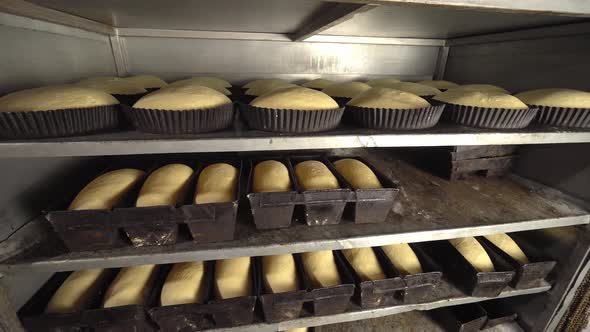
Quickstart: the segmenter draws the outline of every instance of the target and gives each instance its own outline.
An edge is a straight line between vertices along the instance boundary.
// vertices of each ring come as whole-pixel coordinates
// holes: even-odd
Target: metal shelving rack
[[[588,190],[579,187],[590,176],[589,162],[583,153],[590,142],[590,131],[535,127],[517,131],[477,130],[445,124],[425,131],[385,133],[345,127],[315,135],[280,135],[251,131],[238,122],[232,130],[192,137],[165,138],[131,131],[65,138],[24,141],[0,141],[0,168],[4,185],[0,191],[6,198],[0,205],[0,323],[0,330],[18,331],[19,327],[14,312],[53,272],[92,267],[119,267],[147,263],[161,263],[371,246],[403,242],[416,242],[504,232],[531,231],[533,238],[550,238],[554,242],[550,247],[560,259],[560,276],[554,284],[527,290],[506,290],[501,297],[533,294],[534,303],[550,303],[543,308],[520,306],[521,325],[530,330],[553,330],[588,268],[587,258],[590,250]],[[0,0],[0,39],[8,45],[0,55],[0,88],[1,93],[43,84],[70,82],[86,76],[154,73],[170,80],[194,73],[222,76],[237,84],[256,77],[278,77],[295,80],[323,77],[345,80],[394,76],[405,80],[440,79],[498,84],[515,91],[551,84],[590,90],[583,61],[588,49],[590,5],[580,1],[445,0],[441,1],[354,0],[340,3],[315,0],[238,1],[234,0],[200,1],[181,0],[170,6],[159,0],[98,3],[72,0]],[[52,233],[39,213],[51,192],[45,188],[56,183],[50,177],[63,176],[93,161],[95,157],[144,154],[285,151],[318,149],[341,152],[354,147],[406,185],[401,200],[404,212],[394,210],[384,224],[356,225],[351,223],[311,229],[301,225],[285,230],[257,232],[246,215],[240,217],[235,241],[210,244],[194,244],[189,241],[163,248],[126,248],[84,253],[66,253],[52,246]],[[462,182],[441,181],[395,160],[389,148],[465,145],[506,145],[526,145],[516,175],[502,179],[479,179]],[[316,326],[485,300],[460,296],[432,303],[367,310],[356,310],[338,315],[302,318],[278,324],[257,323],[237,330],[274,331],[303,326]],[[548,150],[570,162],[554,163],[542,157]],[[537,61],[556,70],[545,73],[534,66]],[[462,191],[458,205],[448,193]],[[580,63],[576,66],[562,66],[562,62]]]

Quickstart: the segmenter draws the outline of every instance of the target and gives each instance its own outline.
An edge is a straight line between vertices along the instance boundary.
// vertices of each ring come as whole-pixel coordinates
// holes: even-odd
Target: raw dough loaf
[[[410,93],[420,96],[433,96],[441,93],[441,91],[436,88],[426,85],[416,83],[408,82],[401,82],[396,84],[391,85],[392,88],[396,89]]]
[[[195,204],[219,203],[226,202],[231,202],[237,199],[236,195],[238,183],[238,170],[232,165],[224,163],[216,163],[208,166],[203,169],[200,174],[197,181],[197,189],[195,199]]]
[[[308,330],[307,326],[302,328],[296,328],[287,330],[287,332],[307,332]]]
[[[165,81],[158,77],[153,75],[139,75],[135,76],[125,77],[124,79],[131,82],[139,85],[144,88],[159,88],[167,86],[167,84]]]
[[[156,278],[158,270],[158,266],[154,265],[142,265],[122,268],[115,279],[108,288],[104,297],[103,307],[106,308],[129,305],[145,305],[149,294]]]
[[[325,251],[306,252],[301,254],[303,264],[306,274],[309,278],[313,288],[322,288],[336,286],[342,284],[338,271],[333,255],[332,250],[323,250]]]
[[[282,109],[303,110],[307,110],[311,111],[316,110],[334,109],[339,107],[337,103],[331,97],[320,91],[307,88],[297,87],[289,87],[291,88],[277,89],[256,98],[249,104],[253,106],[263,108]]]
[[[77,83],[77,85],[100,90],[110,94],[129,95],[146,93],[148,91],[139,84],[130,81],[124,78],[112,77],[106,77],[102,78],[94,78],[83,80]]]
[[[459,85],[453,82],[448,81],[444,80],[426,80],[424,81],[416,82],[423,85],[425,85],[430,86],[440,90],[443,89],[448,89],[458,87]]]
[[[347,106],[352,106],[368,108],[397,109],[417,109],[431,106],[429,102],[422,98],[414,94],[392,88],[376,87],[364,92],[352,99],[347,104]]]
[[[296,176],[300,186],[303,191],[311,190],[334,189],[340,188],[337,178],[332,173],[321,161],[309,160],[307,161],[303,161],[296,165],[295,170]]]
[[[223,79],[215,77],[203,76],[199,76],[181,80],[182,81],[193,82],[199,84],[197,85],[202,85],[210,87],[214,87],[227,88],[232,87],[231,83]],[[177,81],[173,83],[180,82],[178,81]]]
[[[251,295],[252,289],[252,282],[250,272],[250,267],[251,261],[250,256],[230,259],[220,260],[216,262],[215,270],[216,290],[216,295],[218,299],[225,299]]]
[[[281,79],[260,79],[256,80],[253,80],[242,86],[242,88],[247,89],[253,88],[257,88],[261,86],[272,85],[278,82],[286,83],[290,83],[288,81]]]
[[[519,93],[514,96],[529,105],[533,105],[557,107],[568,108],[579,108],[586,109],[590,108],[590,92],[568,89],[539,89]]]
[[[109,94],[99,90],[73,85],[59,85],[23,90],[11,93],[0,97],[0,112],[18,112],[41,111],[80,108],[84,108],[113,105],[119,104],[118,100]]]
[[[494,266],[490,258],[485,250],[477,240],[473,237],[467,237],[465,238],[452,239],[448,241],[457,249],[457,250],[477,271],[482,272],[495,272]]]
[[[379,180],[373,171],[366,165],[362,162],[356,159],[341,159],[333,163],[336,169],[348,182],[349,182],[353,189],[370,189],[383,188]]]
[[[94,297],[98,295],[102,283],[108,274],[105,269],[98,268],[94,269],[82,270],[71,273],[68,277],[54,294],[47,305],[45,313],[69,313],[76,312],[87,309]]]
[[[289,254],[282,255],[263,256],[264,277],[264,281],[267,287],[274,293],[278,293],[296,291],[298,288],[296,267],[293,255]]]
[[[387,78],[383,78],[385,79],[376,79],[370,80],[366,82],[367,84],[373,87],[389,87],[393,84],[398,83],[401,81],[397,79]]]
[[[495,92],[499,93],[510,94],[510,92],[503,88],[494,85],[486,84],[467,84],[465,85],[460,85],[456,87],[452,88],[453,90],[457,89],[467,91],[488,92]]]
[[[410,246],[406,242],[401,244],[397,244],[389,245],[381,247],[391,262],[401,275],[409,275],[416,274],[424,272],[423,271],[421,264],[418,258],[415,253]]]
[[[144,174],[143,171],[135,169],[120,169],[105,173],[94,179],[81,190],[70,204],[68,210],[110,209],[119,199],[131,189]]]
[[[321,90],[326,94],[332,97],[338,97],[353,98],[366,91],[372,88],[371,86],[365,83],[359,82],[344,82],[342,83],[336,83],[331,85]]]
[[[499,234],[487,235],[484,237],[515,260],[521,265],[528,264],[529,260],[526,255],[518,245],[509,235],[502,233]]]
[[[223,85],[205,80],[199,80],[187,79],[185,80],[177,81],[168,85],[167,88],[191,87],[196,86],[202,86],[210,88],[219,92],[227,96],[232,94],[227,88],[226,89]]]
[[[155,109],[176,111],[213,108],[222,106],[227,104],[231,104],[231,100],[221,93],[213,89],[207,87],[194,85],[192,86],[167,87],[151,93],[138,100],[133,106],[134,108],[149,109]]]
[[[273,160],[267,160],[257,164],[254,169],[253,182],[253,192],[283,192],[291,190],[291,183],[287,167],[281,162]]]
[[[203,261],[197,262],[187,262],[174,264],[166,279],[161,292],[160,302],[162,306],[182,304],[193,303],[203,303],[205,300],[205,286],[204,282],[205,265]]]
[[[434,99],[444,102],[458,105],[473,106],[477,107],[494,108],[519,109],[525,109],[529,107],[517,98],[511,95],[499,92],[483,92],[454,89],[450,89],[434,97]]]
[[[141,189],[136,202],[136,206],[140,207],[166,205],[174,206],[177,202],[181,194],[183,194],[193,173],[192,168],[182,164],[170,164],[161,167],[151,173],[144,183]]]
[[[271,92],[280,89],[295,87],[300,87],[294,84],[283,82],[274,82],[274,83],[266,85],[256,86],[258,87],[249,88],[245,93],[246,95],[253,96],[260,96]]]
[[[342,250],[343,255],[350,264],[356,273],[360,278],[363,281],[381,280],[386,278],[386,277],[372,248],[355,248]]]
[[[323,89],[335,83],[334,81],[318,78],[320,79],[315,79],[307,82],[301,85],[303,87],[318,89]]]

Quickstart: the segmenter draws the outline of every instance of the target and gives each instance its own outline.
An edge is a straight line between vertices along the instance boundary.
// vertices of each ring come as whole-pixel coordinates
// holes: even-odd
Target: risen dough
[[[331,85],[321,90],[326,94],[332,97],[338,97],[353,98],[366,91],[372,87],[366,83],[358,82],[344,82],[342,83],[336,83]]]
[[[321,110],[338,108],[338,104],[329,96],[322,92],[308,88],[296,87],[290,87],[292,88],[278,89],[256,98],[249,104],[256,107],[280,109],[307,110]]]
[[[267,287],[274,293],[278,293],[296,291],[298,288],[297,279],[297,275],[294,258],[291,254],[286,254],[282,255],[263,256],[264,277],[264,281]]]
[[[348,102],[346,106],[353,106],[369,108],[400,109],[414,109],[427,107],[431,106],[429,102],[422,98],[414,94],[390,88],[380,87],[376,87],[362,93]]]
[[[97,89],[105,92],[111,94],[129,95],[146,93],[147,90],[137,83],[128,80],[124,78],[111,77],[107,77],[103,78],[94,78],[83,80],[77,83],[78,85],[91,88]]]
[[[269,93],[278,89],[288,88],[293,87],[298,87],[297,85],[289,83],[278,81],[280,82],[274,82],[266,85],[262,85],[250,88],[245,92],[246,95],[253,96],[260,96]]]
[[[529,261],[526,255],[518,245],[509,235],[503,233],[499,233],[501,234],[488,235],[484,237],[515,260],[521,265],[528,264]]]
[[[225,299],[251,295],[252,282],[250,274],[250,267],[251,261],[250,256],[230,259],[220,260],[216,262],[215,270],[216,290],[216,295],[218,299]]]
[[[104,298],[103,307],[105,308],[129,305],[145,305],[149,294],[151,290],[157,275],[158,269],[157,265],[142,265],[140,266],[126,267],[121,269],[117,276],[106,291]]]
[[[369,189],[382,188],[381,184],[374,172],[366,165],[362,162],[356,159],[341,159],[333,163],[336,169],[348,182],[349,182],[353,189]]]
[[[225,95],[231,95],[231,92],[221,84],[207,80],[201,80],[187,79],[185,80],[177,81],[170,84],[166,87],[183,87],[200,86],[204,86],[210,88],[219,92]]]
[[[236,195],[238,183],[238,170],[232,165],[224,163],[215,163],[204,168],[199,175],[197,183],[197,190],[195,198],[195,204],[217,203],[226,202],[231,202],[237,199]]]
[[[73,85],[58,85],[17,91],[0,97],[0,112],[18,112],[41,111],[78,108],[85,108],[120,104],[117,100],[109,94],[99,90]]]
[[[477,240],[473,237],[467,237],[465,238],[460,238],[448,240],[457,250],[477,271],[482,272],[495,272],[494,266],[490,258],[485,250]]]
[[[385,79],[376,79],[370,80],[366,82],[367,84],[373,87],[388,87],[392,85],[393,84],[398,83],[401,81],[397,79],[387,78],[383,78]]]
[[[213,89],[202,86],[190,86],[170,87],[170,86],[151,93],[143,97],[133,105],[134,108],[167,110],[176,111],[212,108],[232,103],[231,100],[221,93]]]
[[[257,164],[254,169],[253,182],[253,192],[283,192],[291,190],[291,183],[287,167],[281,162],[273,160],[267,160]]]
[[[58,289],[51,298],[45,310],[46,313],[71,313],[87,309],[94,297],[98,296],[99,288],[107,275],[105,269],[98,268],[94,269],[83,270],[72,272]]]
[[[307,275],[309,278],[313,288],[320,288],[336,286],[342,284],[333,255],[332,250],[323,250],[325,251],[306,252],[301,254],[303,265]]]
[[[356,248],[350,249],[341,250],[343,254],[361,280],[363,281],[380,280],[385,279],[386,277],[372,248]]]
[[[503,88],[494,85],[486,84],[468,84],[464,85],[460,85],[456,87],[452,88],[453,90],[457,89],[469,91],[488,92],[495,92],[509,94],[509,93],[510,92]]]
[[[448,81],[444,80],[427,80],[418,82],[417,83],[424,85],[430,86],[440,90],[441,89],[448,89],[452,88],[460,86],[459,85],[453,82]]]
[[[337,178],[332,173],[321,161],[309,160],[307,161],[303,161],[296,165],[295,170],[296,176],[300,186],[303,191],[311,190],[334,189],[340,188]]]
[[[123,195],[129,191],[144,174],[143,171],[135,169],[120,169],[105,173],[96,178],[86,185],[77,195],[71,203],[68,210],[110,209]]]
[[[242,86],[242,88],[248,89],[253,88],[257,88],[261,86],[270,85],[276,84],[277,82],[288,83],[286,80],[280,79],[261,79],[257,80],[253,80]]]
[[[124,79],[131,82],[139,85],[143,87],[144,88],[159,88],[167,86],[167,83],[163,80],[156,76],[152,75],[139,75],[135,76],[125,77]]]
[[[401,82],[396,84],[391,85],[392,88],[411,93],[420,96],[434,96],[442,92],[436,88],[426,85],[416,83],[408,82]]]
[[[519,93],[514,96],[529,105],[547,106],[569,108],[590,108],[590,92],[568,89],[539,89]]]
[[[170,164],[161,167],[151,173],[144,183],[141,189],[136,202],[136,206],[140,207],[164,205],[175,205],[188,184],[190,178],[193,173],[192,168],[182,164]]]
[[[528,108],[529,107],[517,98],[511,95],[499,92],[486,92],[470,91],[458,89],[452,89],[435,96],[434,99],[444,102],[459,105],[493,108],[522,109]]]
[[[406,242],[402,244],[397,244],[389,245],[381,247],[389,259],[400,273],[402,275],[408,275],[421,273],[423,272],[421,264],[418,258],[415,253],[412,249]]]
[[[318,78],[320,79],[315,79],[307,82],[301,85],[303,87],[318,89],[323,89],[330,85],[334,84],[335,82],[330,80],[324,79]]]
[[[161,292],[160,302],[162,306],[192,303],[203,303],[205,294],[205,285],[203,281],[205,270],[205,264],[201,261],[197,262],[187,262],[174,264],[166,279]]]

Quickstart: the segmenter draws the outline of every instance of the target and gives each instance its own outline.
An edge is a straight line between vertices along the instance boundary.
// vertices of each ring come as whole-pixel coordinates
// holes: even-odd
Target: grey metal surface
[[[301,23],[299,27],[291,34],[293,41],[302,41],[310,37],[353,18],[355,16],[377,8],[376,6],[368,5],[341,3],[331,3],[321,10],[317,12],[309,18]]]
[[[332,35],[323,35],[319,34],[308,37],[305,41],[310,42],[336,43],[349,44],[365,44],[388,45],[402,45],[425,46],[444,46],[446,42],[444,39],[421,38],[406,38],[384,37],[364,37],[354,36]]]
[[[43,285],[54,273],[48,272],[46,273],[24,273],[16,275],[4,276],[0,279],[0,288],[4,288],[7,297],[13,308],[17,310],[21,308]]]
[[[24,328],[22,326],[14,309],[7,296],[4,288],[0,286],[0,332],[24,332]]]
[[[433,79],[438,80],[442,80],[444,77],[447,62],[450,49],[450,47],[448,46],[444,46],[439,49],[439,53],[436,66],[435,73]]]
[[[590,213],[573,200],[553,189],[505,178],[477,178],[460,181],[447,181],[401,161],[384,152],[365,156],[379,169],[392,178],[399,181],[402,188],[399,197],[386,221],[382,223],[357,225],[345,220],[339,225],[312,227],[297,222],[290,228],[265,231],[256,231],[246,208],[238,219],[235,240],[208,244],[198,244],[185,240],[170,246],[138,248],[123,248],[91,252],[70,253],[55,244],[55,233],[44,233],[49,237],[35,249],[4,261],[1,269],[9,274],[21,271],[63,271],[97,267],[116,267],[141,264],[182,262],[186,261],[220,259],[245,256],[255,256],[332,249],[378,246],[395,243],[427,241],[488,234],[565,226],[590,223]]]

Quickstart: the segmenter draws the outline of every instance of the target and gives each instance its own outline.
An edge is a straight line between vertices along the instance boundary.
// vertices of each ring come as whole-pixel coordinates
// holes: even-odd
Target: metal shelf
[[[100,134],[76,137],[22,141],[0,141],[0,154],[1,158],[18,157],[93,156],[161,153],[262,151],[349,148],[384,147],[450,146],[457,145],[486,145],[533,144],[586,143],[590,142],[590,131],[578,131],[553,128],[534,128],[515,131],[498,131],[470,128],[443,124],[427,130],[385,133],[381,131],[343,127],[329,132],[310,135],[287,135],[245,130],[241,128],[225,131],[188,137],[168,137],[131,131]]]
[[[19,256],[10,258],[0,264],[0,271],[7,273],[22,271],[63,271],[102,267],[117,267],[141,264],[159,264],[198,260],[207,260],[246,256],[256,256],[330,249],[377,246],[395,243],[428,241],[470,236],[567,226],[590,223],[590,214],[582,203],[558,191],[514,176],[502,178],[474,178],[461,181],[447,181],[383,153],[369,153],[366,158],[386,175],[399,181],[402,189],[394,206],[386,221],[378,224],[355,224],[345,219],[338,225],[312,227],[295,222],[293,226],[285,229],[261,231],[255,229],[247,208],[242,209],[243,214],[238,217],[235,240],[208,244],[198,244],[186,239],[172,246],[134,248],[128,247],[101,251],[68,253],[59,242],[46,221],[41,219],[37,222],[46,228],[32,233],[46,234],[47,238],[34,248]],[[20,242],[30,243],[31,239]]]

